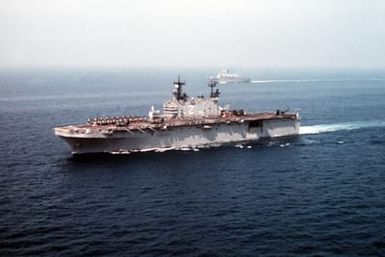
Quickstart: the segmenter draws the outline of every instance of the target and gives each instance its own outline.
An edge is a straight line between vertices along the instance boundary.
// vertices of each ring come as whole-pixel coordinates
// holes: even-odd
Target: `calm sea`
[[[93,156],[73,158],[64,142],[54,136],[52,128],[58,125],[84,122],[90,117],[109,115],[136,114],[145,115],[152,104],[158,109],[171,96],[172,82],[179,73],[187,82],[186,90],[192,96],[209,93],[205,78],[215,74],[216,70],[171,69],[167,70],[115,69],[28,69],[20,70],[0,70],[0,256],[385,256],[385,73],[378,71],[322,71],[238,70],[241,75],[252,77],[253,83],[220,86],[222,104],[248,111],[266,111],[289,108],[301,112],[303,129],[298,137],[259,142],[243,148],[229,146],[197,151],[175,151],[118,156]]]

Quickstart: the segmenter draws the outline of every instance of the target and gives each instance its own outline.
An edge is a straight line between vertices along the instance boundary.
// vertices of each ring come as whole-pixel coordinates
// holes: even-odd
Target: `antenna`
[[[173,92],[174,96],[175,96],[176,100],[186,100],[187,98],[187,94],[183,93],[183,86],[185,85],[185,81],[184,81],[180,79],[180,75],[178,75],[178,80],[174,81],[174,83],[173,83],[175,88]]]
[[[210,93],[210,97],[213,98],[219,97],[220,93],[219,89],[216,89],[214,92],[214,88],[217,86],[217,82],[213,80],[209,80],[208,85],[211,89]]]

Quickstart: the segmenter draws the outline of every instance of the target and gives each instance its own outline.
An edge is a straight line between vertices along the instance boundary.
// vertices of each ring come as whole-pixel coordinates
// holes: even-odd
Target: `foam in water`
[[[339,123],[331,124],[325,124],[309,126],[301,126],[299,134],[302,135],[311,134],[315,134],[345,130],[352,130],[364,128],[383,127],[385,126],[385,121],[381,121],[377,120],[378,121],[372,121],[362,122],[364,121],[354,122]]]
[[[382,81],[383,79],[372,78],[370,79],[281,79],[261,80],[254,80],[250,81],[251,84],[255,84],[274,83],[295,83],[314,82],[335,82],[354,81],[358,81],[356,80],[362,81],[360,80],[367,81]]]

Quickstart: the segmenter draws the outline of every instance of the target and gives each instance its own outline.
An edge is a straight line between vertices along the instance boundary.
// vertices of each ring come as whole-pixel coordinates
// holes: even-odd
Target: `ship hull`
[[[272,120],[261,120],[257,122],[241,122],[221,123],[203,126],[185,126],[169,127],[161,130],[151,131],[139,131],[132,133],[121,131],[108,134],[87,134],[75,135],[61,132],[60,130],[55,130],[55,134],[64,139],[71,148],[73,154],[100,153],[124,153],[154,151],[162,151],[170,149],[191,149],[195,148],[247,141],[255,141],[264,138],[271,138],[298,135],[300,124],[299,119],[274,119]]]

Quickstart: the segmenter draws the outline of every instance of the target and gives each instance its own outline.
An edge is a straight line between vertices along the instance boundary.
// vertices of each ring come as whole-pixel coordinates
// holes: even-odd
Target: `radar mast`
[[[175,89],[173,90],[173,94],[175,97],[175,99],[179,101],[180,100],[186,101],[188,96],[187,95],[187,94],[183,92],[183,86],[185,85],[185,81],[180,79],[180,76],[178,76],[178,80],[174,81],[174,84],[173,82]]]
[[[210,95],[211,98],[218,98],[220,94],[219,88],[218,90],[217,88],[214,92],[214,88],[217,86],[217,82],[213,80],[209,80],[208,85],[211,88]]]

